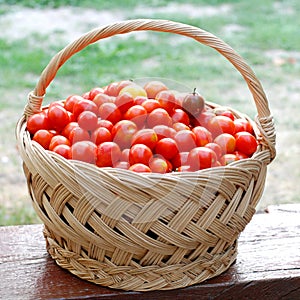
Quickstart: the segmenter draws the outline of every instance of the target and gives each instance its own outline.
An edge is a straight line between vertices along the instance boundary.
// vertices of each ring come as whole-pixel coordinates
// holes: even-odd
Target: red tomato
[[[74,128],[79,127],[78,123],[76,122],[70,122],[70,124],[69,122],[61,132],[61,136],[62,135],[69,139],[70,137],[70,133]]]
[[[223,133],[227,133],[233,135],[234,135],[235,131],[235,127],[234,123],[229,117],[219,115],[221,116],[216,116],[211,119],[210,120],[207,125],[207,129],[211,132],[213,137],[215,137]]]
[[[200,115],[191,120],[191,122],[194,127],[198,126],[202,126],[207,128],[209,122],[212,118],[216,116],[213,112],[208,110],[209,111],[202,111]]]
[[[168,113],[172,113],[174,109],[176,104],[176,100],[175,96],[173,92],[169,90],[162,90],[156,95],[155,99],[160,103],[161,107],[167,111]]]
[[[222,166],[225,166],[235,161],[238,161],[239,159],[236,155],[231,153],[226,153],[228,154],[224,154],[220,159],[220,162]]]
[[[78,117],[77,121],[79,126],[84,129],[88,131],[92,131],[97,128],[98,124],[98,118],[96,114],[90,111],[83,111]]]
[[[130,165],[129,162],[125,161],[118,161],[114,166],[114,168],[125,169],[125,170],[129,169]]]
[[[53,149],[53,153],[54,152],[58,154],[67,159],[71,159],[71,147],[69,145],[61,144],[59,145],[58,145]]]
[[[157,108],[161,108],[161,106],[159,102],[157,100],[153,99],[148,99],[144,101],[141,105],[146,109],[147,113],[149,113],[153,111],[153,110]]]
[[[73,109],[73,113],[76,120],[77,120],[78,116],[84,111],[91,111],[95,113],[96,115],[98,112],[98,108],[96,104],[92,101],[90,100],[84,99],[75,103]]]
[[[120,160],[122,161],[129,162],[129,155],[130,149],[128,148],[124,149],[122,151]]]
[[[65,102],[64,105],[65,109],[70,112],[73,112],[74,107],[75,103],[79,102],[80,101],[85,99],[82,96],[78,95],[71,95],[67,97]]]
[[[200,147],[204,146],[208,143],[212,142],[212,136],[211,134],[205,127],[201,126],[197,126],[193,128],[192,131],[196,136],[196,143],[198,147]]]
[[[192,171],[195,171],[212,167],[216,163],[217,159],[216,153],[212,150],[208,148],[204,147],[199,147],[192,149],[189,153],[188,157],[188,161],[187,161],[189,166]]]
[[[129,120],[121,120],[114,125],[111,131],[113,141],[119,145],[121,149],[128,148],[131,146],[132,139],[135,134],[137,131],[137,125],[133,122]]]
[[[188,114],[186,112],[179,108],[178,108],[176,109],[175,109],[171,115],[171,116],[173,123],[177,123],[178,122],[182,123],[186,125],[188,125],[190,124],[190,120]]]
[[[244,159],[250,158],[245,154],[243,153],[238,151],[234,151],[233,155],[234,154],[235,154],[239,160]]]
[[[93,101],[96,105],[98,108],[104,103],[110,103],[114,102],[113,97],[108,95],[104,93],[98,93],[93,100]]]
[[[122,94],[117,96],[114,103],[115,103],[117,107],[118,107],[122,114],[125,114],[128,109],[134,105],[134,100],[131,94],[127,92],[126,92]]]
[[[81,141],[77,142],[71,146],[71,157],[72,159],[95,164],[97,156],[97,146],[93,143],[90,141]]]
[[[129,167],[129,170],[140,173],[151,173],[151,169],[147,166],[141,163],[137,163]]]
[[[174,139],[176,141],[178,148],[179,152],[189,152],[189,151],[197,146],[196,143],[196,134],[190,130],[182,130],[180,131],[179,131],[175,134]]]
[[[121,151],[119,145],[114,142],[105,142],[97,146],[97,159],[96,163],[98,167],[113,167],[120,159],[121,155]]]
[[[94,130],[91,136],[91,141],[95,143],[97,145],[102,144],[100,143],[112,141],[112,137],[111,133],[107,128],[103,127],[98,127],[95,131]]]
[[[235,149],[238,151],[243,153],[249,156],[250,157],[257,149],[257,141],[255,137],[251,134],[248,132],[243,131],[245,132],[240,132],[236,133],[235,137],[236,141],[236,145]]]
[[[113,82],[111,83],[104,88],[104,93],[110,96],[114,96],[114,97],[118,96],[119,93],[117,89],[118,89],[118,87],[119,83],[117,82]]]
[[[136,164],[137,163],[141,163],[148,166],[149,164],[149,160],[152,158],[153,154],[150,148],[147,146],[143,144],[135,144],[130,148],[129,155],[129,161],[130,165]]]
[[[157,141],[158,141],[158,137],[154,129],[146,128],[144,129],[142,129],[136,132],[133,137],[132,140],[131,144],[133,145],[138,144],[143,144],[147,146],[152,150],[153,150],[156,145]]]
[[[166,85],[160,81],[156,80],[154,80],[147,82],[144,86],[144,90],[145,90],[149,99],[155,99],[156,95],[160,92],[168,89]]]
[[[160,155],[164,157],[165,159],[170,161],[179,152],[177,144],[175,140],[171,138],[163,138],[158,141],[154,150],[155,153]]]
[[[121,112],[116,105],[117,104],[111,103],[103,103],[99,108],[99,115],[101,119],[107,120],[115,124],[122,119],[122,115]]]
[[[103,127],[107,128],[111,133],[111,131],[114,125],[112,124],[113,123],[107,120],[104,120],[99,118],[98,121],[98,127]]]
[[[159,157],[155,157],[149,160],[149,166],[152,172],[155,173],[159,173],[163,174],[169,172],[169,167],[167,161],[164,159]]]
[[[214,139],[214,142],[218,144],[221,147],[223,155],[224,154],[229,153],[233,153],[235,149],[236,144],[236,140],[235,139],[232,135],[227,133],[222,133],[224,134],[221,134]]]
[[[94,100],[95,97],[100,93],[104,93],[104,89],[100,87],[96,87],[92,89],[89,92],[88,97],[90,100]]]
[[[212,150],[216,153],[217,157],[217,159],[221,159],[219,158],[221,157],[223,153],[222,152],[222,148],[216,143],[211,142],[211,143],[206,144],[204,147],[208,148]]]
[[[73,144],[80,141],[90,141],[90,135],[88,131],[78,126],[78,127],[73,128],[70,132],[69,137],[69,141],[70,139],[71,144]]]
[[[147,112],[145,108],[141,105],[134,105],[128,109],[124,115],[124,119],[133,121],[138,127],[138,128],[142,128],[145,124],[147,117]]]
[[[50,123],[47,114],[43,112],[38,113],[34,114],[28,118],[27,123],[27,130],[32,134],[36,133],[38,130],[43,129],[50,129]]]
[[[138,95],[140,96],[136,96],[134,99],[134,105],[142,105],[146,100],[147,102],[148,98],[144,96]]]
[[[147,120],[148,127],[152,128],[157,125],[161,125],[172,126],[172,120],[168,113],[165,109],[161,108],[156,108],[158,109],[155,109],[148,115]]]
[[[189,165],[184,165],[179,167],[178,167],[177,171],[180,172],[192,172],[192,171]]]
[[[159,140],[163,138],[174,138],[175,134],[176,134],[176,130],[174,128],[164,125],[157,125],[153,127],[153,130],[156,132],[158,139]]]
[[[188,130],[190,130],[190,127],[186,125],[185,124],[180,122],[177,122],[173,124],[173,129],[174,127],[175,131]]]
[[[69,115],[66,109],[63,106],[57,105],[50,106],[52,105],[49,106],[48,114],[48,118],[52,128],[53,128],[56,130],[62,130],[70,121]]]
[[[49,150],[53,151],[54,148],[58,145],[62,145],[62,144],[66,145],[71,146],[70,140],[65,137],[66,136],[60,135],[57,135],[53,136],[50,142],[49,146]]]
[[[171,161],[174,170],[180,167],[180,166],[187,165],[187,160],[189,152],[180,152],[176,155],[175,156]]]
[[[253,134],[253,128],[250,122],[244,119],[236,119],[234,120],[235,128],[235,133],[242,132],[242,131],[246,131],[252,134]]]
[[[39,129],[34,135],[32,139],[33,140],[40,144],[45,150],[49,149],[50,142],[52,138],[54,135],[54,133],[53,133],[48,130],[44,129]]]
[[[125,87],[129,85],[132,85],[133,83],[133,81],[131,80],[121,80],[123,81],[118,82],[116,86],[116,92],[118,96],[120,92],[124,87]]]
[[[235,119],[235,118],[233,114],[230,110],[220,110],[222,111],[218,111],[217,110],[216,115],[226,116],[229,117],[233,122]]]

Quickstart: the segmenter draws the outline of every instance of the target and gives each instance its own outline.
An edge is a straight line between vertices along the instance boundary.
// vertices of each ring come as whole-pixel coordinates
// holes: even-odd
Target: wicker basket
[[[28,102],[16,128],[16,136],[33,205],[38,215],[45,225],[44,233],[48,251],[58,265],[81,278],[101,285],[119,289],[142,291],[175,289],[195,284],[218,275],[228,269],[237,257],[237,238],[251,219],[264,188],[267,166],[275,156],[275,132],[266,97],[260,83],[250,68],[236,52],[221,40],[209,33],[198,28],[172,21],[139,19],[121,22],[99,28],[87,33],[66,47],[53,58],[43,72],[33,92],[29,94]],[[196,172],[159,174],[143,174],[111,168],[100,168],[83,162],[66,160],[55,153],[44,150],[41,146],[31,140],[26,128],[26,119],[32,114],[41,110],[43,99],[48,86],[54,78],[59,68],[74,54],[96,41],[119,34],[146,30],[166,32],[189,37],[216,50],[227,59],[241,73],[252,95],[258,112],[255,127],[257,137],[260,141],[258,149],[251,159],[240,160],[225,167],[212,168]],[[234,111],[239,117],[244,118],[244,114]]]

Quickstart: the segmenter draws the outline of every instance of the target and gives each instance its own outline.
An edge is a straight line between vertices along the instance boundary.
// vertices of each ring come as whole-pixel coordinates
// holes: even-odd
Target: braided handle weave
[[[135,20],[123,21],[100,27],[87,33],[68,45],[54,56],[42,73],[34,91],[29,94],[28,102],[24,112],[26,118],[36,112],[40,111],[47,88],[55,77],[57,72],[60,68],[69,58],[89,45],[94,43],[102,39],[119,34],[123,34],[135,31],[153,31],[173,33],[189,37],[216,50],[228,60],[240,73],[246,82],[255,102],[257,113],[256,123],[261,133],[262,139],[261,143],[265,149],[270,150],[270,161],[275,157],[275,131],[273,119],[270,112],[268,101],[261,84],[250,67],[247,64],[240,55],[235,52],[230,46],[217,37],[208,32],[193,26],[167,20],[137,19]]]

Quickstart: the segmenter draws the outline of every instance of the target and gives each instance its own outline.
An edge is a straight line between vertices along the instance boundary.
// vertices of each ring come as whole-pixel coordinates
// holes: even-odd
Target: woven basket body
[[[237,238],[251,219],[264,188],[267,166],[275,156],[275,132],[266,97],[258,80],[249,67],[237,53],[220,39],[198,28],[183,24],[162,20],[133,20],[113,24],[96,29],[86,34],[66,47],[53,58],[43,72],[35,89],[29,96],[24,112],[17,125],[16,134],[18,145],[24,164],[24,169],[30,194],[34,208],[45,225],[44,233],[48,251],[57,264],[79,277],[97,284],[119,289],[145,291],[174,289],[198,283],[224,272],[235,260],[237,253]],[[196,172],[159,174],[143,174],[111,168],[100,168],[83,162],[66,160],[55,153],[44,150],[41,146],[32,141],[26,129],[26,121],[29,116],[41,110],[42,101],[47,88],[64,62],[74,54],[90,44],[109,36],[142,30],[162,31],[187,36],[215,49],[222,55],[226,57],[242,75],[252,94],[258,112],[256,120],[255,131],[260,143],[257,151],[251,159],[240,160],[225,167],[212,168]],[[235,115],[244,119],[245,116],[234,111]]]

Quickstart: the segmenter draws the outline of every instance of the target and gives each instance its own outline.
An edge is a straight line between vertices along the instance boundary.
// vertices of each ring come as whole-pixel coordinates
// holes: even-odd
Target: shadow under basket
[[[30,194],[34,208],[44,224],[44,233],[48,251],[58,265],[83,279],[100,285],[118,289],[139,291],[166,290],[180,288],[196,284],[218,275],[228,269],[237,257],[237,239],[251,219],[264,189],[267,167],[275,156],[275,131],[267,100],[261,85],[251,69],[237,53],[225,43],[211,34],[198,28],[184,24],[165,20],[140,19],[120,22],[98,28],[85,34],[55,55],[43,72],[33,92],[29,94],[28,102],[16,128],[16,137],[20,153],[24,163],[24,169]],[[32,141],[26,126],[27,117],[41,110],[46,89],[54,78],[59,68],[74,54],[92,43],[114,35],[146,30],[167,32],[186,36],[215,49],[222,55],[241,73],[253,97],[258,113],[254,124],[256,137],[260,141],[257,150],[251,158],[237,161],[226,166],[207,169],[195,172],[176,172],[165,174],[148,173],[144,174],[113,168],[99,168],[93,165],[73,160],[67,160],[53,152],[44,150],[40,145]],[[245,118],[244,114],[234,111],[238,117]]]

